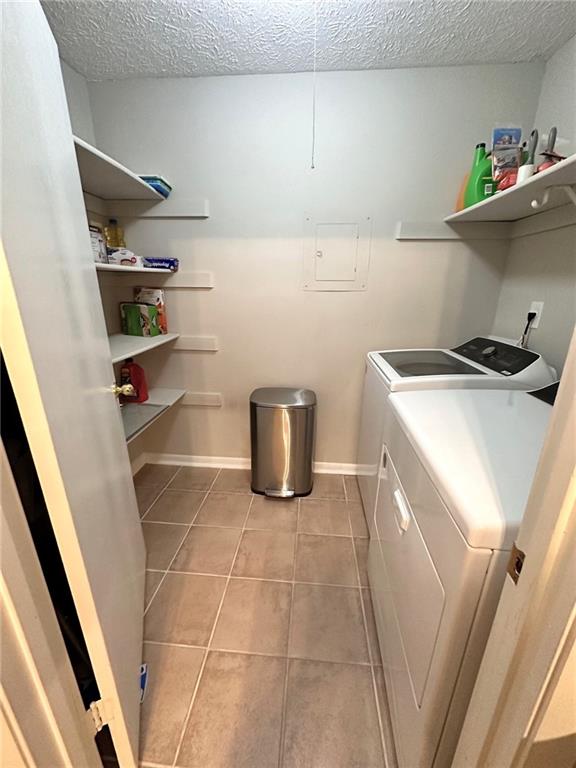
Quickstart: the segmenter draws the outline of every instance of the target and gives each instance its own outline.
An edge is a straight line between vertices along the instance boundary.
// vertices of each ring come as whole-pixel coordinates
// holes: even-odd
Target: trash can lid
[[[250,397],[250,402],[261,407],[292,408],[306,408],[316,405],[316,394],[311,390],[305,389],[278,387],[270,387],[268,388],[260,388],[253,391]]]

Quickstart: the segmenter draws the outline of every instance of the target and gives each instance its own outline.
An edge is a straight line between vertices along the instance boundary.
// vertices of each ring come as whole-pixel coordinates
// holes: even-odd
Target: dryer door
[[[442,584],[399,479],[392,460],[388,454],[387,459],[387,482],[382,483],[379,490],[376,514],[376,526],[390,587],[390,595],[395,613],[403,651],[403,660],[394,666],[404,667],[405,673],[404,685],[409,684],[412,696],[417,706],[421,705],[445,602],[445,594]]]

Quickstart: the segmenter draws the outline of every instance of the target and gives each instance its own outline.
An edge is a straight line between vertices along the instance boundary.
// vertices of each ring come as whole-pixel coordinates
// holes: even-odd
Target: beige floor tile
[[[195,520],[195,524],[200,525],[207,525],[239,528],[243,527],[250,504],[251,497],[237,494],[227,493],[217,493],[211,492]]]
[[[176,476],[171,482],[169,488],[175,490],[188,490],[205,491],[209,490],[219,470],[217,468],[203,467],[182,467]]]
[[[173,465],[145,464],[134,477],[134,483],[138,486],[164,486],[172,479],[180,467]]]
[[[188,491],[174,491],[166,490],[162,494],[150,509],[145,517],[145,521],[157,521],[177,523],[191,523],[193,520],[206,494],[204,492]]]
[[[305,582],[358,586],[352,543],[352,538],[299,534],[296,559],[295,580]]]
[[[313,482],[313,490],[308,498],[315,499],[321,498],[326,499],[337,499],[345,501],[345,496],[343,480],[343,476],[339,475],[319,474],[315,474]]]
[[[161,486],[140,486],[135,486],[136,498],[140,516],[141,518],[147,511],[160,492],[161,490]]]
[[[370,669],[366,667],[322,662],[292,660],[289,665],[283,768],[380,768],[384,768],[379,729]]]
[[[371,660],[371,664],[378,666],[382,664],[376,627],[374,612],[371,597],[370,590],[366,588],[362,588],[362,594],[367,626],[368,641],[370,646]]]
[[[250,530],[243,533],[240,546],[233,570],[233,575],[268,579],[277,579],[292,580],[295,540],[295,534],[273,531]]]
[[[169,564],[186,534],[187,528],[181,525],[174,525],[148,522],[144,521],[142,527],[147,553],[146,568],[153,569],[164,570],[168,568]]]
[[[374,671],[380,714],[380,719],[382,727],[383,738],[386,752],[387,768],[398,768],[398,762],[394,744],[394,739],[388,702],[386,696],[385,684],[383,671],[381,667],[376,667]]]
[[[361,538],[368,538],[369,535],[363,508],[361,503],[357,502],[348,502],[348,508],[353,535],[353,536]]]
[[[295,532],[297,527],[298,509],[298,499],[281,499],[269,498],[255,494],[246,525],[247,529],[275,530],[287,532]]]
[[[360,502],[361,498],[357,478],[356,476],[344,476],[344,480],[346,491],[348,501],[353,502]]]
[[[171,570],[225,575],[229,573],[240,536],[240,530],[231,528],[204,527],[194,525],[190,530],[172,565]]]
[[[267,657],[210,652],[202,677],[177,763],[184,768],[277,768],[281,726],[285,660]]]
[[[330,661],[368,663],[369,659],[362,615],[360,590],[343,587],[332,587],[301,584],[296,584],[294,590],[289,649],[289,656],[301,658]]]
[[[148,663],[148,684],[145,698],[141,708],[140,760],[172,765],[205,651],[199,649],[160,645],[145,643],[143,651],[144,660]]]
[[[251,470],[222,469],[214,485],[213,490],[217,491],[233,493],[242,493],[251,494]]]
[[[205,646],[209,639],[226,582],[224,577],[168,573],[161,586],[146,615],[144,633],[145,639],[163,642]]]
[[[164,571],[151,571],[147,570],[145,576],[145,607],[147,608],[158,586],[164,575]]]
[[[288,630],[292,585],[286,583],[232,579],[229,583],[212,642],[212,647],[220,649],[281,655],[286,655],[288,639]]]
[[[356,554],[361,585],[367,587],[369,586],[368,573],[367,567],[368,555],[369,539],[354,538],[354,543]]]
[[[348,506],[345,502],[336,500],[303,499],[301,503],[298,527],[298,531],[302,533],[343,535],[350,536],[350,526],[348,514]]]

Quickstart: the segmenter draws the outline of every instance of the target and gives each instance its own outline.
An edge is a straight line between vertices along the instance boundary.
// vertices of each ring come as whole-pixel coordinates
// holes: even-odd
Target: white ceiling
[[[43,0],[43,5],[64,60],[89,80],[309,71],[313,66],[315,0]],[[576,33],[576,0],[316,0],[318,70],[378,69],[404,67],[521,62],[547,58]]]

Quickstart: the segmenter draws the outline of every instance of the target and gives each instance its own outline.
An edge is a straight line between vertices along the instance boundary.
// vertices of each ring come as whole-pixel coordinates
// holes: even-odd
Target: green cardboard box
[[[122,328],[122,333],[127,335],[142,336],[157,336],[161,334],[158,321],[158,311],[156,307],[148,304],[130,303],[121,303],[120,308]]]

